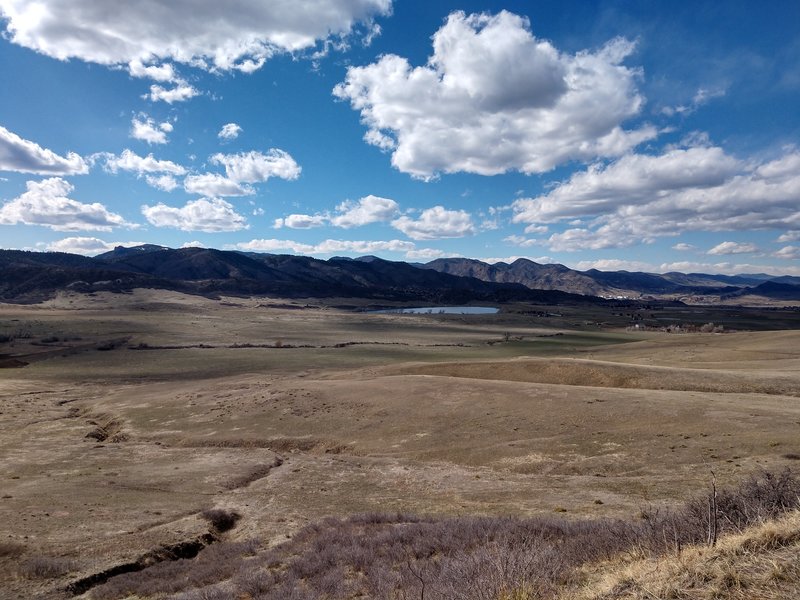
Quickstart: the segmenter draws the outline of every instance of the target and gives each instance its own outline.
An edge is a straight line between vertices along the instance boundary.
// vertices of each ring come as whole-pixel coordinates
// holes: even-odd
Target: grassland
[[[0,304],[0,383],[0,507],[4,525],[0,548],[0,588],[8,598],[68,597],[67,584],[136,561],[154,551],[202,539],[210,530],[202,511],[216,507],[242,516],[224,539],[233,543],[258,537],[267,546],[285,541],[319,519],[379,511],[441,516],[507,515],[526,517],[557,514],[572,519],[630,516],[674,504],[707,488],[712,470],[720,485],[732,484],[754,472],[800,464],[800,339],[795,312],[766,311],[762,324],[768,331],[684,335],[625,329],[631,318],[616,308],[569,309],[519,306],[495,316],[383,315],[333,308],[330,303],[228,298],[221,301],[139,289],[131,295],[66,295],[33,307]],[[753,311],[673,308],[644,315],[654,323],[724,321],[728,330],[760,324]]]

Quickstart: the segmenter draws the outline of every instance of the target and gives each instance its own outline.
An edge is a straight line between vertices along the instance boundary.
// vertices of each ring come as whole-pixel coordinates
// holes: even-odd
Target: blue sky
[[[759,272],[800,275],[800,6],[796,1],[755,2],[653,1],[426,2],[371,0],[258,1],[113,3],[96,0],[0,0],[0,76],[0,247],[98,254],[118,244],[151,243],[329,256],[373,254],[395,260],[427,261],[444,255],[496,261],[523,257],[575,267],[656,271]]]

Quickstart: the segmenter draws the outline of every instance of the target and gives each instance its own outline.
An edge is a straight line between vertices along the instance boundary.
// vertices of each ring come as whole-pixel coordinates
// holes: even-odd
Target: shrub
[[[702,495],[673,510],[646,511],[638,521],[602,519],[570,521],[554,515],[527,519],[504,517],[428,517],[403,514],[364,513],[347,518],[328,518],[306,526],[285,543],[261,552],[256,543],[217,543],[206,548],[195,558],[162,563],[139,572],[115,577],[96,590],[95,598],[117,598],[181,593],[172,600],[202,600],[208,598],[250,598],[261,600],[312,600],[355,597],[439,600],[465,598],[480,600],[528,600],[552,597],[563,583],[577,582],[577,568],[587,563],[610,559],[621,553],[660,555],[673,552],[683,544],[707,542],[713,517],[720,532],[734,531],[800,507],[800,480],[787,470],[779,473],[762,473],[746,480],[737,488],[719,490],[716,495],[716,515],[709,513],[711,494]],[[234,526],[240,515],[217,507],[201,513],[218,532]]]
[[[218,533],[222,533],[230,530],[234,528],[242,516],[235,511],[215,508],[205,510],[200,513],[200,516],[209,522],[210,526]]]
[[[77,568],[77,563],[70,559],[60,557],[42,556],[37,556],[29,559],[22,563],[19,569],[19,575],[24,578],[29,579],[50,579],[59,577]]]

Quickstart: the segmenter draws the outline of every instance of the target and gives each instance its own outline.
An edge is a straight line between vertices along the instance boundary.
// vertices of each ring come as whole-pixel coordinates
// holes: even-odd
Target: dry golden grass
[[[232,536],[279,543],[314,520],[376,510],[441,515],[550,515],[564,509],[566,518],[627,517],[647,506],[668,506],[704,487],[711,467],[724,486],[760,469],[780,469],[800,453],[800,331],[673,335],[588,328],[576,317],[557,319],[520,315],[451,318],[367,314],[319,307],[291,311],[272,299],[227,299],[225,303],[148,289],[127,295],[64,296],[38,306],[0,305],[0,334],[17,330],[31,334],[0,346],[0,356],[32,355],[27,367],[0,369],[0,513],[6,525],[0,556],[0,597],[57,597],[67,582],[137,558],[149,549],[193,539],[208,529],[197,513],[210,506],[225,506],[243,515]],[[51,579],[16,580],[14,566],[37,555],[73,558],[80,563],[79,572]],[[129,341],[104,352],[97,345],[119,338]]]
[[[800,512],[796,511],[780,519],[753,527],[741,533],[722,538],[716,547],[687,547],[678,555],[654,558],[621,558],[609,563],[593,566],[584,570],[581,585],[566,590],[558,596],[558,600],[643,600],[666,599],[707,600],[723,598],[733,600],[787,600],[800,597]],[[512,594],[508,596],[508,600],[526,597]]]

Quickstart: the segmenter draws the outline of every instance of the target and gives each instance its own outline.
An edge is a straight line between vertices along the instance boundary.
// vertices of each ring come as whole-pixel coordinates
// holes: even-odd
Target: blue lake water
[[[397,308],[371,311],[375,313],[394,314],[487,314],[495,314],[499,312],[499,308],[491,307],[461,306],[435,306],[431,307]]]

